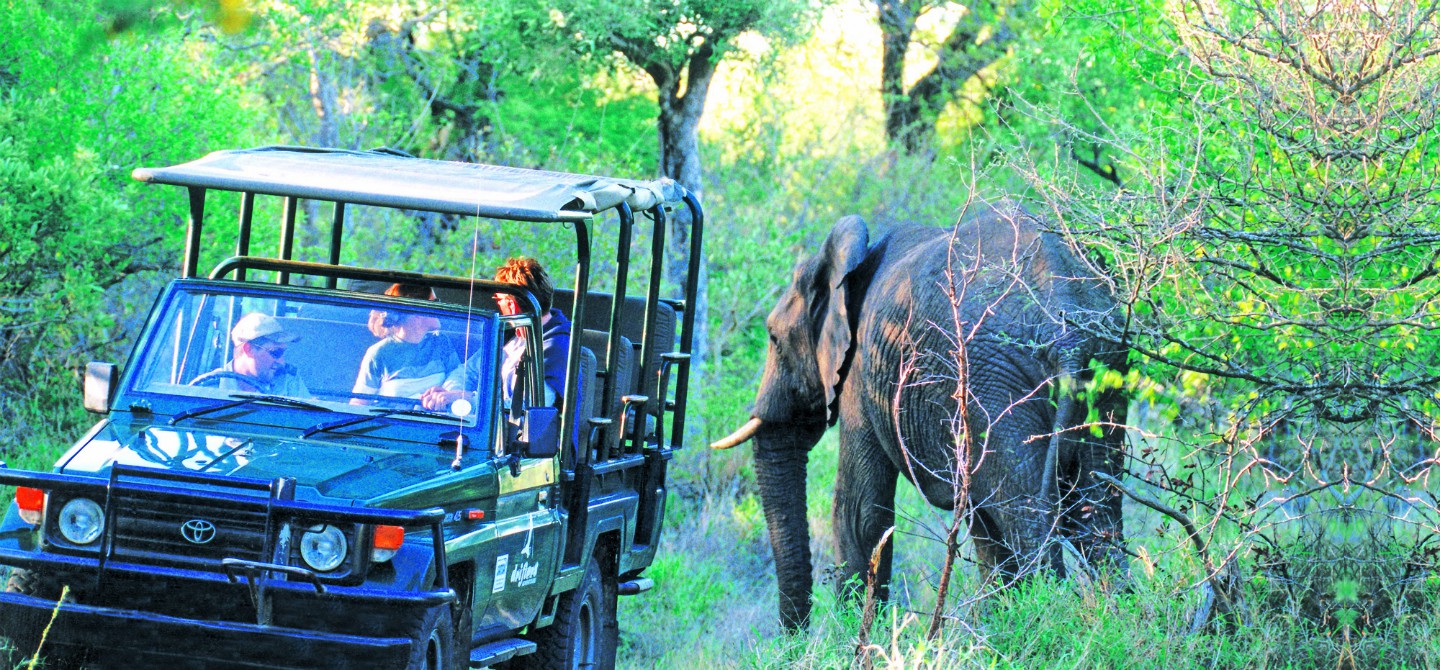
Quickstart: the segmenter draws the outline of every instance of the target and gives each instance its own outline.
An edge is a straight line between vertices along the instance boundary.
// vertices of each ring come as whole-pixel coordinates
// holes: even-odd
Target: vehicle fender
[[[398,590],[411,591],[425,590],[434,584],[434,550],[430,543],[413,543],[407,542],[387,564],[375,565],[370,568],[367,583],[372,586],[381,586]]]
[[[96,423],[57,460],[55,465],[56,471],[63,472],[69,466],[71,461],[89,446],[91,442],[98,439],[109,444],[102,446],[106,451],[112,451],[120,446],[114,426],[109,418],[103,418]]]
[[[38,543],[37,527],[24,522],[20,517],[16,503],[12,500],[9,504],[2,521],[0,519],[0,549],[28,551],[36,551]]]

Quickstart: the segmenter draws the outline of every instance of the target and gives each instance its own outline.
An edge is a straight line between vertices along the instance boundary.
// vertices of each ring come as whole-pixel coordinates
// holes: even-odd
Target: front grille
[[[219,503],[198,498],[190,499],[129,494],[121,489],[112,498],[114,530],[111,558],[128,562],[172,565],[219,571],[222,558],[234,558],[256,561],[269,561],[265,554],[267,514],[263,506],[253,509],[237,509],[237,505],[229,501]]]

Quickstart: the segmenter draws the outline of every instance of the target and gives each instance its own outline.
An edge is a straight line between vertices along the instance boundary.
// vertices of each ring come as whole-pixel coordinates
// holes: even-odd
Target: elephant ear
[[[822,312],[810,316],[817,327],[816,354],[827,410],[827,423],[833,424],[838,415],[836,402],[850,359],[849,354],[853,345],[861,290],[846,279],[866,258],[869,243],[866,223],[859,216],[848,216],[838,221],[826,240],[819,256],[824,261],[816,275],[811,307]]]

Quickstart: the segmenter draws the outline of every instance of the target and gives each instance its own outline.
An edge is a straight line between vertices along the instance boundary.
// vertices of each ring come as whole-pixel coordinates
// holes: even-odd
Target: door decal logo
[[[528,586],[535,583],[537,579],[539,564],[537,563],[517,564],[509,580],[519,587]]]
[[[492,586],[492,593],[499,593],[505,589],[508,564],[508,554],[503,554],[497,557]]]

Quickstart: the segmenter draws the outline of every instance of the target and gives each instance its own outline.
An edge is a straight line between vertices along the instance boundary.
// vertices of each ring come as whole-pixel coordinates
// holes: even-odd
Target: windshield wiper
[[[451,414],[415,408],[405,408],[401,409],[387,410],[385,416],[395,416],[393,415],[424,417],[452,421],[460,418]]]
[[[183,420],[254,403],[264,403],[330,412],[335,410],[313,402],[277,395],[246,393],[234,393],[229,396],[237,399],[230,402],[187,410],[172,416],[168,423],[172,426]]]
[[[397,415],[402,416],[413,416],[447,420],[453,420],[457,418],[449,414],[421,409],[388,409],[384,410],[374,410],[372,414],[319,424],[313,426],[302,433],[301,438],[307,438],[319,433],[331,431]]]

